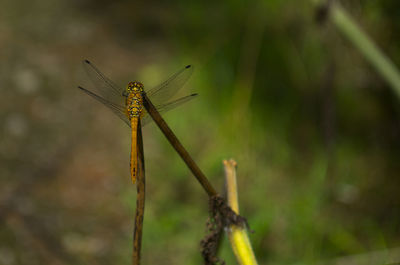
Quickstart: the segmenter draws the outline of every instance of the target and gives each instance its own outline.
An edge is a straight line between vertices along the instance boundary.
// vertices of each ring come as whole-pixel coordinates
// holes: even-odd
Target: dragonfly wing
[[[173,97],[186,82],[189,79],[193,72],[193,66],[188,65],[173,75],[168,79],[159,85],[153,88],[146,92],[147,95],[152,102],[156,106],[162,104],[166,102]]]
[[[96,100],[100,102],[110,109],[120,118],[130,127],[130,122],[128,118],[125,113],[125,109],[121,106],[115,104],[103,98],[88,90],[84,88],[79,86],[78,88],[82,90],[84,92],[96,99]]]
[[[164,113],[177,107],[195,98],[198,94],[192,94],[187,96],[186,96],[172,101],[165,104],[163,104],[156,106],[157,111],[161,112],[159,113]],[[141,125],[143,126],[147,124],[152,121],[152,119],[150,115],[146,112],[145,111],[143,118],[141,118]]]
[[[89,77],[94,85],[92,91],[107,101],[112,103],[116,105],[124,106],[125,102],[125,98],[123,95],[124,89],[120,88],[102,73],[98,69],[94,64],[87,60],[82,61],[83,66]]]
[[[152,119],[148,113],[143,108],[142,113],[143,111],[143,116],[140,120],[140,121],[142,127],[147,124],[151,122],[152,120]]]

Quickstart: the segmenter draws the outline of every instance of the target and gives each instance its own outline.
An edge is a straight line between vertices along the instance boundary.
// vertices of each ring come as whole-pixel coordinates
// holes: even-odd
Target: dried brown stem
[[[144,157],[143,144],[142,131],[140,122],[139,121],[138,130],[138,135],[137,139],[138,143],[137,148],[138,146],[138,172],[136,186],[137,184],[136,214],[135,212],[135,225],[133,235],[133,248],[132,265],[139,265],[140,263],[141,243],[142,239],[143,223],[144,212],[145,202],[145,172]]]

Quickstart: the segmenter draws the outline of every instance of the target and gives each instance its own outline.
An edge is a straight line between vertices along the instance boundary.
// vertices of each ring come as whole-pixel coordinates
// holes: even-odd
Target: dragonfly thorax
[[[139,118],[141,116],[143,109],[143,100],[142,93],[144,92],[144,88],[142,83],[138,82],[134,81],[136,82],[129,82],[126,89],[127,94],[126,101],[126,109],[127,115],[131,120],[134,116],[135,117]]]

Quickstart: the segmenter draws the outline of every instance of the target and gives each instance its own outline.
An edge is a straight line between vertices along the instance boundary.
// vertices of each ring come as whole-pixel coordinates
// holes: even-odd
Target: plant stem
[[[245,226],[240,226],[233,224],[229,226],[228,234],[229,240],[237,260],[239,264],[244,265],[256,265],[257,263],[256,259],[251,246],[250,241],[247,234]],[[223,160],[224,165],[225,173],[227,196],[228,200],[228,204],[235,213],[239,215],[239,209],[237,188],[236,175],[236,168],[237,162],[231,159],[232,160]]]
[[[387,81],[394,91],[396,95],[400,98],[400,73],[395,65],[377,46],[360,28],[340,5],[335,1],[330,6],[329,14],[332,21],[336,26],[345,36],[363,55],[386,81]],[[321,3],[317,0],[313,0],[314,3]]]
[[[135,225],[133,235],[133,246],[132,265],[140,265],[141,244],[142,238],[143,224],[145,201],[145,175],[144,156],[143,145],[142,130],[140,121],[139,119],[137,140],[138,156],[138,171],[136,183],[137,189],[136,209],[135,216]]]

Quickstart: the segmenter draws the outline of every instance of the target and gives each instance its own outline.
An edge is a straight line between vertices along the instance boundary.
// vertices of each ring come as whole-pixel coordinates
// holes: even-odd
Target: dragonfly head
[[[135,81],[133,82],[129,82],[126,89],[128,93],[129,92],[138,93],[138,92],[140,93],[144,91],[144,87],[142,83]]]

